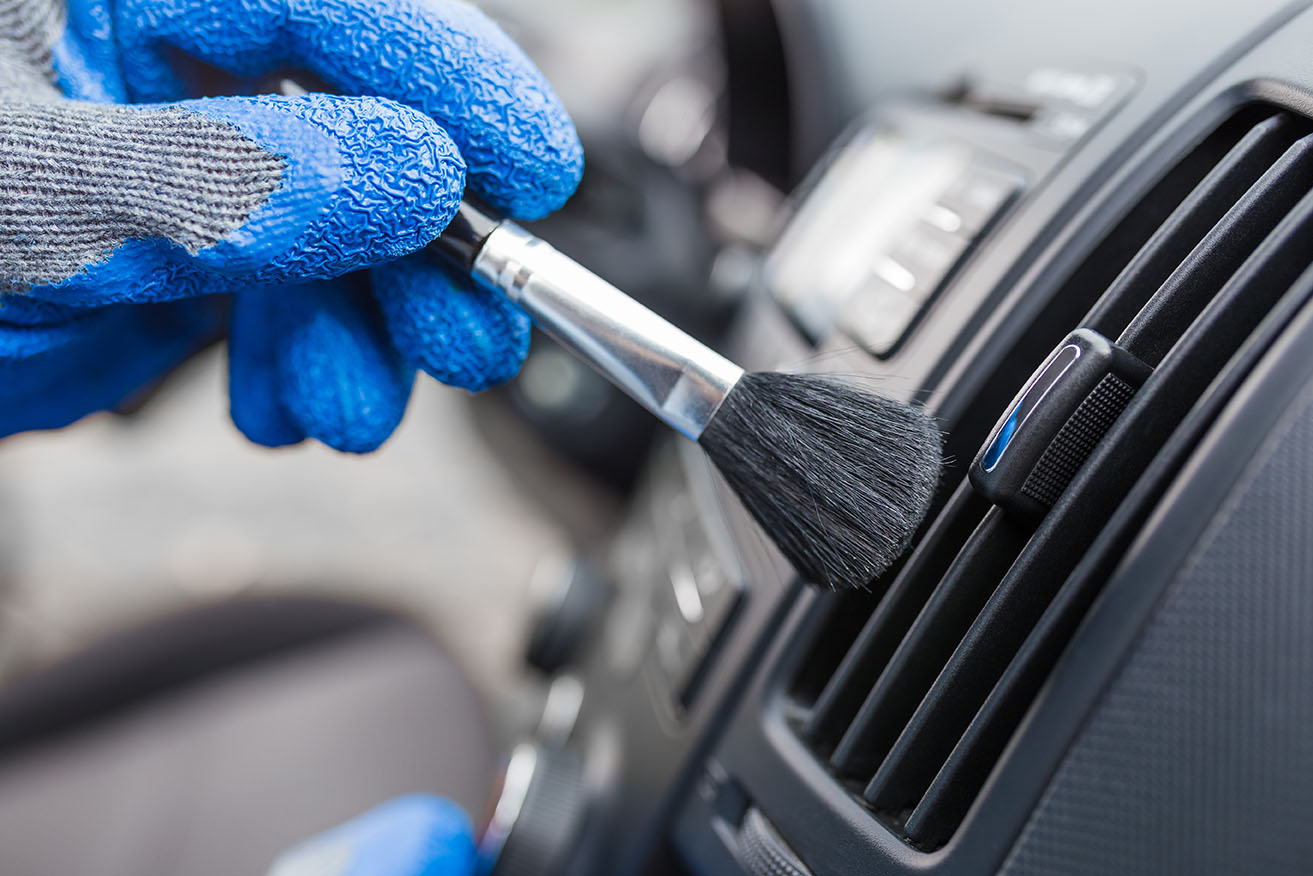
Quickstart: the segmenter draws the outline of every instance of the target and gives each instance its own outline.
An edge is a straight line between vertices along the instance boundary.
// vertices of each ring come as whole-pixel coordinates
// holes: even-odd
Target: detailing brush
[[[753,517],[807,582],[831,588],[865,588],[904,552],[931,503],[941,467],[941,434],[922,410],[859,389],[833,376],[744,371],[513,222],[494,219],[466,200],[443,234],[427,247],[480,285],[504,294],[523,308],[539,327],[670,426],[699,443]],[[272,79],[264,90],[292,95],[329,89],[308,74]]]
[[[807,581],[830,588],[865,587],[901,555],[931,503],[941,464],[940,432],[920,409],[858,389],[832,376],[767,372],[749,373],[669,323],[511,221],[497,221],[465,202],[445,232],[430,246],[485,288],[505,294],[523,308],[539,327],[670,426],[699,443],[754,518]]]

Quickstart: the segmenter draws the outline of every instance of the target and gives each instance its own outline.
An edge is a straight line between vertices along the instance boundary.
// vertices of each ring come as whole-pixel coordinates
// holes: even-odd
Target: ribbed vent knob
[[[750,808],[745,815],[738,836],[738,855],[740,862],[752,876],[811,876],[811,873],[788,846],[767,819],[755,808]]]
[[[486,866],[491,862],[491,876],[556,876],[566,869],[584,818],[584,797],[581,765],[573,754],[559,749],[523,746],[513,756],[497,811],[500,816],[508,796],[520,799],[518,808],[512,807],[507,821],[489,828],[489,834],[499,833],[500,837],[485,836],[485,847],[480,850]],[[500,840],[500,848],[486,848],[490,841]],[[517,769],[522,772],[513,784],[512,773]]]

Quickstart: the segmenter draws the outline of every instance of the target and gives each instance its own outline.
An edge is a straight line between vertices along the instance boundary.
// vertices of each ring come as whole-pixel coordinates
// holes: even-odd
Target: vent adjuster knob
[[[1053,505],[1153,369],[1127,351],[1091,329],[1077,329],[1060,343],[1033,375],[1005,412],[970,467],[969,476],[975,489],[999,507],[1016,514],[1039,518]]]

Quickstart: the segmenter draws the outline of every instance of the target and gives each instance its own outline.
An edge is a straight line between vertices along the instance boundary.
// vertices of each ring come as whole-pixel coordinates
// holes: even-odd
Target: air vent
[[[1235,114],[1169,167],[1070,275],[1018,344],[1031,370],[1073,329],[1085,328],[1106,337],[1153,370],[1042,517],[992,507],[963,478],[905,564],[883,588],[883,596],[836,595],[821,607],[786,691],[791,728],[836,779],[911,846],[927,851],[943,846],[959,828],[1080,621],[1135,532],[1211,419],[1313,284],[1313,128],[1305,118],[1266,106],[1250,106]],[[988,395],[989,414],[955,424],[953,439],[970,459],[1026,376],[1012,371],[1003,394]]]

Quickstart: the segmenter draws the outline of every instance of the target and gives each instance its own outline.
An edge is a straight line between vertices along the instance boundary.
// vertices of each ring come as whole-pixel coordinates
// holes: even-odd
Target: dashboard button
[[[895,347],[919,311],[921,302],[912,292],[900,288],[873,274],[868,280],[851,298],[840,315],[839,324],[841,329],[854,340],[870,352],[879,355],[887,354]]]
[[[898,238],[888,253],[887,258],[905,271],[909,281],[897,285],[919,302],[927,300],[937,289],[969,244],[969,240],[947,232],[926,222],[919,222]],[[887,280],[891,278],[881,268],[886,264],[878,263],[875,272]]]
[[[939,205],[955,214],[961,219],[963,232],[973,235],[983,230],[1019,189],[1020,183],[1016,175],[978,164],[968,168],[939,198]]]
[[[691,632],[678,614],[669,614],[663,620],[655,637],[655,652],[658,664],[665,674],[669,687],[672,691],[680,689],[696,655],[696,646]]]

